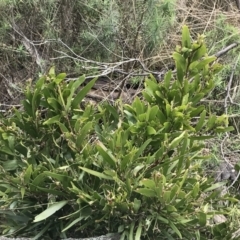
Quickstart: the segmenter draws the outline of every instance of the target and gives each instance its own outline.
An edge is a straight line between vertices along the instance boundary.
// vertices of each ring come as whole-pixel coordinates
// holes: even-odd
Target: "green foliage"
[[[206,233],[211,234],[209,220],[217,213],[228,214],[229,210],[219,204],[220,200],[237,201],[227,196],[220,196],[217,189],[225,183],[213,184],[213,180],[204,176],[199,161],[204,161],[206,157],[201,155],[202,141],[213,137],[215,133],[229,131],[227,116],[213,116],[198,102],[214,88],[213,76],[221,67],[214,62],[215,58],[207,55],[207,50],[202,35],[192,44],[188,29],[185,25],[182,34],[182,46],[178,46],[173,56],[176,66],[176,72],[168,71],[162,83],[157,83],[153,76],[145,80],[144,101],[137,97],[131,104],[120,104],[112,105],[106,102],[96,106],[84,102],[84,98],[94,84],[96,79],[83,86],[85,78],[81,77],[76,81],[66,82],[64,73],[56,75],[53,68],[36,82],[35,87],[27,86],[22,109],[15,109],[10,117],[1,119],[0,132],[0,193],[2,197],[0,207],[2,215],[0,228],[3,234],[29,236],[30,233],[34,238],[54,239],[71,236],[71,232],[76,232],[79,237],[95,236],[110,232],[120,232],[123,239],[208,239]],[[226,221],[221,230],[230,228]],[[218,236],[219,231],[214,227],[212,232]]]

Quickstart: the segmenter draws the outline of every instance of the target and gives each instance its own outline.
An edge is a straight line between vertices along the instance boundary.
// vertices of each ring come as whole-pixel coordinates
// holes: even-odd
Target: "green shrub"
[[[0,202],[1,222],[0,228],[3,234],[29,236],[47,239],[57,239],[72,236],[84,237],[101,235],[110,232],[121,232],[121,239],[205,239],[209,239],[213,230],[216,237],[226,234],[228,227],[227,221],[221,229],[209,227],[209,221],[214,214],[227,214],[231,209],[225,209],[219,204],[220,200],[236,201],[235,199],[224,196],[220,197],[217,189],[222,183],[214,183],[212,179],[205,176],[199,163],[207,157],[201,155],[203,140],[213,137],[215,133],[229,131],[227,116],[213,116],[198,102],[214,88],[213,75],[222,68],[214,62],[215,58],[207,55],[207,51],[202,35],[195,42],[191,43],[188,28],[183,27],[182,46],[177,48],[173,55],[176,65],[176,72],[169,71],[162,82],[158,84],[152,76],[145,81],[145,89],[142,94],[144,99],[135,98],[131,105],[117,103],[113,106],[107,102],[96,105],[84,102],[84,98],[94,84],[96,78],[83,87],[84,75],[74,82],[64,82],[65,73],[56,75],[52,68],[47,76],[41,77],[33,87],[27,86],[22,109],[14,109],[9,118],[1,118],[0,133],[0,192],[2,197]]]

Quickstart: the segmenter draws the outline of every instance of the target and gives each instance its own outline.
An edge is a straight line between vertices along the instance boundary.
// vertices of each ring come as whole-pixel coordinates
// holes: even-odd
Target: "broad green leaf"
[[[6,171],[12,171],[17,169],[18,167],[19,162],[16,160],[9,160],[2,163],[3,170],[4,169]],[[2,151],[3,153],[3,149],[1,149],[0,152]]]
[[[173,186],[172,187],[170,195],[170,201],[171,201],[176,197],[177,197],[178,192],[180,192],[180,186],[179,188],[178,184],[176,184]]]
[[[60,115],[57,115],[55,116],[51,118],[50,118],[43,123],[43,125],[48,125],[52,124],[57,123],[60,121],[61,117]]]
[[[47,77],[43,76],[39,78],[36,83],[36,88],[40,90],[42,89],[42,87],[46,80],[46,78]]]
[[[185,47],[190,49],[191,48],[191,44],[190,33],[188,28],[185,24],[182,29],[182,47]]]
[[[183,82],[184,77],[186,68],[186,59],[180,54],[176,52],[173,55],[173,59],[175,60],[177,71],[177,78],[180,84],[184,83]]]
[[[193,188],[192,193],[193,198],[196,198],[198,196],[200,188],[199,182],[197,182]]]
[[[133,235],[134,228],[135,224],[135,222],[132,222],[130,225],[129,237],[127,238],[130,240],[134,240]]]
[[[233,126],[229,126],[231,127],[216,127],[214,130],[214,132],[219,133],[223,133],[233,131],[235,130]]]
[[[48,98],[47,101],[51,108],[55,110],[56,111],[60,111],[62,107],[61,106],[61,105],[58,101],[57,99],[53,98]]]
[[[131,151],[131,152],[124,156],[123,155],[123,160],[122,158],[120,165],[121,163],[121,170],[127,169],[126,168],[126,166],[131,163],[132,163],[133,158],[135,154],[134,151]]]
[[[191,101],[192,101],[193,107],[195,104],[199,104],[200,100],[204,97],[205,94],[203,93],[199,93],[197,94],[193,97]]]
[[[183,163],[185,158],[186,150],[189,144],[189,140],[188,138],[184,138],[181,148],[180,153],[178,164],[177,169],[177,174],[180,174],[181,170],[182,172]]]
[[[149,144],[151,143],[152,139],[147,139],[149,140],[146,140],[138,150],[135,155],[134,158],[134,160],[137,160],[141,155]]]
[[[24,183],[27,184],[29,183],[31,177],[32,171],[32,165],[29,165],[25,172],[24,177]]]
[[[176,63],[179,67],[180,69],[181,67],[182,71],[185,71],[186,67],[186,60],[180,53],[174,52],[173,54],[173,58],[176,62]]]
[[[102,157],[104,162],[108,163],[109,165],[115,169],[116,168],[116,164],[117,160],[116,159],[104,145],[99,140],[97,143],[97,147],[98,151]]]
[[[71,86],[70,93],[68,97],[67,98],[66,111],[68,111],[70,107],[73,100],[74,99],[72,99],[75,92],[78,88],[85,80],[85,75],[82,76],[75,81]]]
[[[207,214],[203,213],[204,212],[199,212],[199,217],[198,215],[199,221],[199,223],[201,227],[205,227],[207,223]]]
[[[61,73],[57,75],[53,81],[57,84],[58,84],[64,80],[66,76],[66,73]]]
[[[166,205],[166,208],[169,213],[176,212],[178,211],[174,206],[170,205]]]
[[[190,112],[190,116],[193,117],[199,116],[199,115],[205,108],[205,106],[201,105],[199,106]]]
[[[59,122],[56,122],[57,126],[58,124],[60,128],[62,132],[63,133],[69,133],[69,131],[65,125]]]
[[[28,100],[23,100],[23,103],[24,109],[29,116],[34,117],[33,113],[33,109],[31,104],[30,104]]]
[[[156,120],[155,119],[159,111],[159,107],[156,105],[155,105],[152,107],[149,106],[150,109],[149,110],[147,114],[147,120],[150,121]]]
[[[167,89],[169,89],[170,85],[170,83],[172,76],[172,71],[171,70],[167,72],[164,77],[164,87]]]
[[[21,196],[23,200],[26,190],[26,189],[22,187],[21,190]]]
[[[132,170],[133,176],[136,176],[138,172],[144,168],[146,166],[142,164],[137,166]]]
[[[155,135],[156,134],[156,130],[152,127],[151,126],[147,126],[147,134],[150,135]]]
[[[142,227],[142,222],[140,222],[137,229],[136,233],[135,238],[134,240],[140,240],[141,239]]]
[[[216,57],[214,56],[209,56],[211,57],[207,57],[205,58],[196,65],[196,67],[199,71],[200,70],[208,64],[216,60]]]
[[[197,124],[195,128],[195,129],[197,132],[201,130],[204,125],[206,116],[206,110],[202,110],[204,111],[200,114],[200,119],[199,119]]]
[[[207,49],[205,44],[204,44],[200,45],[200,48],[198,45],[196,50],[194,50],[194,51],[192,59],[192,62],[199,60],[207,53]]]
[[[90,207],[83,207],[80,211],[80,217],[71,222],[61,231],[64,232],[73,226],[77,223],[84,219],[86,220],[87,219],[90,217],[91,217],[92,211]],[[78,213],[77,215],[79,215]]]
[[[182,103],[183,106],[188,104],[189,94],[188,92],[187,94],[183,96]]]
[[[159,87],[157,83],[156,82],[149,79],[148,78],[145,82],[146,90],[150,91],[151,93],[155,93],[158,89]]]
[[[217,115],[211,115],[208,120],[207,125],[208,130],[210,130],[215,126],[217,117],[215,116]]]
[[[83,167],[79,167],[79,168],[88,173],[99,178],[110,180],[114,180],[112,177],[96,171]]]
[[[151,94],[150,96],[149,92],[148,94],[146,88],[142,93],[143,96],[146,101],[151,104],[153,101],[154,103],[154,100],[152,96]]]
[[[183,132],[177,137],[173,140],[172,141],[169,145],[169,148],[167,149],[171,150],[177,147],[179,143],[183,140],[186,134],[186,131]]]
[[[135,110],[137,114],[138,115],[139,115],[145,112],[145,111],[144,107],[145,109],[143,102],[137,97],[136,97],[132,105]]]
[[[59,210],[63,207],[69,202],[67,201],[61,201],[50,205],[50,207],[49,207],[41,213],[39,215],[35,216],[35,218],[33,222],[39,222],[44,220],[53,215],[55,212]]]
[[[133,208],[135,213],[138,213],[139,208],[140,210],[141,204],[141,200],[139,200],[135,198],[134,197]]]
[[[212,186],[204,190],[204,192],[206,192],[214,190],[220,188],[222,186],[226,185],[226,182],[217,182],[219,183],[212,184]]]
[[[147,188],[142,188],[135,190],[135,192],[139,193],[144,196],[149,197],[156,197],[156,193],[152,190]]]
[[[40,104],[41,98],[42,98],[42,94],[39,93],[39,90],[35,90],[33,94],[32,103],[32,109],[34,118],[35,120],[36,113]]]
[[[164,223],[169,224],[169,220],[159,215],[158,214],[157,219]]]
[[[145,186],[145,187],[149,188],[153,190],[155,189],[156,185],[154,181],[150,179],[144,179],[140,181],[140,184]]]
[[[81,221],[86,217],[82,216],[78,218],[71,222],[70,221],[70,225],[69,223],[61,232],[64,232],[73,226],[77,223]]]
[[[169,204],[171,200],[170,198],[171,192],[172,191],[165,191],[163,194],[163,198],[165,202],[165,204]]]
[[[173,231],[178,235],[180,239],[183,239],[181,233],[178,229],[174,224],[173,222],[169,221],[169,224]]]
[[[97,78],[95,78],[89,82],[85,87],[81,89],[77,95],[75,97],[72,102],[72,109],[77,109],[84,98],[88,93],[94,85],[97,80]]]
[[[51,67],[48,73],[51,77],[55,77],[55,67],[53,67],[55,66]]]
[[[85,139],[86,141],[87,135],[90,131],[91,129],[92,131],[92,122],[90,121],[88,122],[80,129],[76,129],[78,133],[78,134],[76,142],[76,146],[77,148],[81,148],[84,141]]]

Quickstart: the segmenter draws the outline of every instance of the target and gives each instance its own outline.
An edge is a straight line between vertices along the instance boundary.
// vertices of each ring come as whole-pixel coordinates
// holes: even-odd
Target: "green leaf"
[[[143,153],[147,146],[151,143],[152,139],[147,139],[149,140],[146,140],[138,150],[134,157],[134,160],[138,159],[142,153]]]
[[[50,107],[56,111],[60,111],[61,109],[61,105],[58,101],[57,99],[53,98],[48,98],[47,101],[50,106]]]
[[[78,129],[75,130],[79,132],[77,137],[76,144],[77,148],[81,148],[85,139],[86,139],[87,135],[90,131],[92,128],[92,122],[90,122],[90,121],[86,123],[80,130]]]
[[[130,228],[128,240],[134,240],[133,236],[133,232],[135,224],[133,221],[130,225]]]
[[[184,57],[180,54],[176,52],[173,55],[173,59],[175,60],[177,71],[177,77],[178,81],[182,84],[184,78],[186,67],[186,61]]]
[[[33,117],[32,105],[30,104],[28,100],[23,100],[23,103],[24,109],[29,116]]]
[[[212,56],[204,58],[204,60],[200,61],[195,67],[199,70],[200,70],[208,64],[216,60],[216,57],[215,56]]]
[[[192,193],[193,198],[196,198],[198,196],[200,188],[199,183],[198,181],[193,188]]]
[[[43,125],[48,125],[52,124],[57,123],[60,121],[61,117],[60,115],[57,115],[55,116],[51,118],[50,118],[43,123]]]
[[[113,177],[105,175],[105,174],[99,172],[89,169],[88,169],[84,167],[78,167],[81,169],[86,172],[99,178],[110,180],[114,180]]]
[[[57,84],[58,84],[64,80],[66,76],[66,73],[61,73],[57,75],[53,81]]]
[[[29,165],[25,172],[24,177],[24,183],[27,184],[29,183],[31,177],[32,171],[32,165]]]
[[[171,150],[177,147],[179,143],[183,140],[186,134],[186,131],[183,132],[177,137],[173,140],[172,141],[169,145],[169,150]]]
[[[90,207],[84,207],[80,210],[80,214],[81,216],[68,224],[61,232],[64,232],[73,226],[77,223],[84,219],[88,219],[91,216],[92,212]]]
[[[151,126],[147,126],[147,134],[150,135],[155,135],[156,134],[156,130],[152,127]]]
[[[134,197],[133,208],[135,213],[139,213],[138,212],[141,206],[141,200],[139,200],[135,198]]]
[[[156,197],[156,195],[155,191],[152,190],[147,188],[141,188],[134,191],[138,193],[139,193],[144,196],[149,197]]]
[[[136,112],[138,116],[139,115],[145,112],[144,105],[142,101],[137,97],[136,97],[132,105]]]
[[[51,77],[55,77],[55,67],[53,67],[55,66],[51,67],[48,73]]]
[[[182,238],[182,236],[180,232],[176,226],[175,226],[173,222],[169,221],[169,224],[173,231],[178,235],[181,240]]]
[[[183,96],[182,102],[182,106],[184,106],[188,104],[189,94],[188,92],[187,94]]]
[[[223,133],[233,131],[235,130],[233,126],[229,126],[231,127],[216,127],[214,130],[214,132],[219,133]]]
[[[142,222],[140,222],[137,229],[136,234],[134,239],[136,240],[140,240],[141,239],[142,227]]]
[[[167,89],[169,89],[170,85],[170,83],[172,76],[172,71],[171,70],[167,72],[164,77],[164,87]]]
[[[200,114],[200,118],[195,128],[195,129],[197,132],[201,130],[205,122],[206,114],[206,110],[202,110],[204,111]]]
[[[85,87],[81,89],[72,102],[72,108],[75,109],[79,108],[80,103],[81,103],[84,98],[94,85],[97,80],[97,78],[95,78],[89,82]]]
[[[147,114],[147,120],[149,121],[153,121],[156,117],[159,111],[159,107],[156,105],[155,105],[152,107],[149,106],[150,108]]]
[[[70,93],[67,99],[66,110],[67,111],[68,111],[70,107],[73,100],[72,99],[75,92],[78,88],[85,80],[85,75],[82,76],[75,81],[71,86]]]
[[[182,29],[182,47],[185,47],[190,49],[191,47],[191,42],[189,29],[185,24]]]
[[[169,224],[169,220],[159,215],[158,214],[157,219],[164,223]]]
[[[215,126],[217,117],[215,116],[217,115],[211,115],[208,120],[207,125],[208,130],[210,130]]]
[[[50,207],[49,207],[41,213],[39,215],[35,216],[35,218],[33,222],[39,222],[44,220],[53,215],[55,212],[59,210],[63,207],[69,202],[67,201],[61,201],[50,205]]]
[[[198,215],[199,221],[199,223],[201,227],[205,227],[207,223],[207,215],[203,212],[199,212],[199,217]]]
[[[195,52],[194,53],[192,58],[192,62],[194,62],[201,59],[207,52],[207,49],[205,44],[202,44],[200,47],[198,46],[197,45],[198,49],[193,51]]]
[[[138,172],[144,168],[146,166],[142,164],[137,166],[133,169],[132,174],[133,172],[133,176],[136,176]]]
[[[142,179],[144,180],[140,181],[140,184],[145,186],[145,187],[149,188],[153,190],[155,189],[156,185],[154,181],[150,179]]]
[[[226,182],[219,182],[212,185],[212,186],[204,190],[204,192],[206,192],[214,190],[221,187],[222,186],[226,185]]]
[[[116,164],[117,160],[115,158],[103,144],[103,142],[102,144],[99,140],[97,143],[97,147],[98,151],[103,158],[103,161],[107,163],[112,167],[115,169],[116,168]]]

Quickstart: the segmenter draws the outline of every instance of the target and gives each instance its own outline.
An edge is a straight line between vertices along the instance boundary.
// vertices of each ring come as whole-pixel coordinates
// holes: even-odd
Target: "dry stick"
[[[234,43],[221,50],[215,54],[213,55],[216,56],[218,58],[222,56],[232,49],[238,46],[238,43]]]

